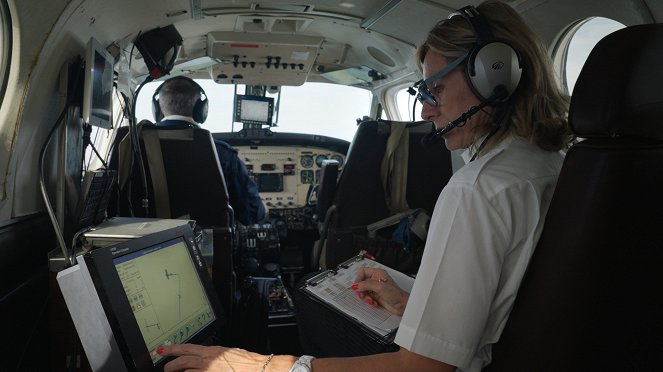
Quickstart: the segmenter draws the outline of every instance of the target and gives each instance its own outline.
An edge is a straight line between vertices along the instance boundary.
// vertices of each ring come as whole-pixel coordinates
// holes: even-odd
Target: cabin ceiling
[[[69,2],[71,17],[66,21],[85,44],[87,35],[77,29],[83,25],[106,46],[114,44],[126,50],[140,32],[174,24],[183,39],[183,46],[172,74],[184,74],[200,78],[210,78],[220,83],[237,83],[279,85],[299,85],[306,81],[348,81],[369,87],[381,84],[380,79],[357,80],[356,75],[370,73],[374,76],[385,77],[384,83],[406,76],[415,71],[414,55],[417,45],[436,22],[447,17],[454,10],[469,4],[477,5],[482,1],[472,0],[266,0],[261,1],[241,0],[113,0],[82,0]],[[628,25],[663,21],[663,0],[504,0],[523,15],[549,47],[559,35],[560,31],[579,20],[597,16],[608,17]],[[145,63],[131,63],[134,77],[147,75]],[[137,52],[134,58],[139,60],[141,56]]]
[[[389,1],[381,0],[347,0],[298,2],[292,1],[232,1],[202,0],[198,2],[172,0],[164,2],[161,21],[153,26],[161,26],[173,22],[184,40],[178,63],[184,63],[184,68],[177,66],[172,73],[182,73],[198,77],[210,77],[220,83],[260,83],[270,85],[299,85],[307,81],[342,81],[350,75],[376,71],[379,76],[402,75],[412,71],[414,51],[417,45],[434,23],[448,16],[451,11],[465,3],[461,1],[436,2],[424,0]],[[135,64],[136,76],[147,74],[144,64]],[[212,67],[191,71],[191,64],[198,66],[207,62]],[[351,77],[349,83],[362,82]],[[274,49],[282,53],[274,56]],[[371,86],[371,79],[367,79],[366,84]],[[279,62],[274,69],[274,59]]]

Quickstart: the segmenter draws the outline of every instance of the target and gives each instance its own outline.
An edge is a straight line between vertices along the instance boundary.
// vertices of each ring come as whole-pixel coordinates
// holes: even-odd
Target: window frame
[[[8,84],[9,73],[11,68],[12,46],[13,35],[12,32],[13,29],[11,15],[7,0],[0,0],[0,80],[0,105],[4,100]]]

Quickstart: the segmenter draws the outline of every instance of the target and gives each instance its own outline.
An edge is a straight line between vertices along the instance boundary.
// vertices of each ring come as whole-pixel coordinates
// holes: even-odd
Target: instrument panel
[[[271,209],[278,208],[301,208],[307,206],[307,201],[316,190],[315,188],[321,176],[321,169],[324,162],[328,160],[336,160],[341,170],[345,160],[345,155],[325,148],[298,146],[252,146],[234,145],[239,157],[244,162],[249,173],[258,186],[258,190],[266,206]]]

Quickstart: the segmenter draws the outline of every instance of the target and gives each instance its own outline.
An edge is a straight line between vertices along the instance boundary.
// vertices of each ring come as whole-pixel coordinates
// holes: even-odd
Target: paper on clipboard
[[[374,307],[360,299],[350,287],[355,281],[358,269],[362,267],[373,267],[385,270],[401,289],[410,292],[414,283],[414,279],[404,274],[372,260],[358,256],[341,264],[337,271],[327,271],[311,279],[305,289],[318,298],[364,325],[379,335],[385,337],[397,329],[400,323],[401,317],[390,313],[382,307]]]

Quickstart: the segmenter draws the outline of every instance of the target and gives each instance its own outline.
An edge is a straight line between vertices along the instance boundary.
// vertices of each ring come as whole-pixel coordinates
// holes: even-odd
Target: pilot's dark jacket
[[[229,198],[229,202],[234,211],[235,219],[243,225],[249,225],[254,224],[263,219],[265,215],[265,210],[259,195],[256,184],[250,177],[242,160],[238,157],[237,152],[228,143],[214,139],[214,141],[219,160],[226,183]],[[157,126],[181,127],[196,126],[198,125],[184,120],[163,120],[157,123]]]

